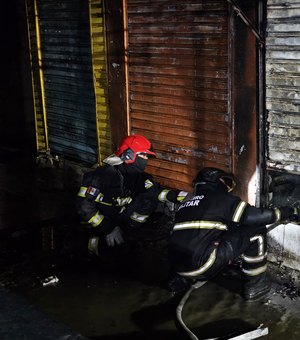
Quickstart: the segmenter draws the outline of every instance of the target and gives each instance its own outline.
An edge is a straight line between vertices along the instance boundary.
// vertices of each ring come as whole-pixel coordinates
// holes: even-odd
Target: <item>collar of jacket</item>
[[[208,190],[222,192],[228,192],[228,190],[225,184],[220,181],[219,181],[215,183],[209,182],[202,182],[198,183],[195,189],[195,193],[196,195],[200,194],[203,190]]]
[[[123,162],[120,157],[119,157],[114,154],[111,155],[107,157],[107,158],[103,160],[103,163],[113,166],[116,166],[122,164]]]

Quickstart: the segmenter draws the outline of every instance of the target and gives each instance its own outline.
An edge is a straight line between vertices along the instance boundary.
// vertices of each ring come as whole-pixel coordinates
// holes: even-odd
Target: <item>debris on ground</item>
[[[284,283],[283,286],[278,287],[275,291],[279,294],[284,298],[288,298],[294,301],[298,299],[300,296],[300,291],[298,287],[297,287],[294,279],[291,278],[287,281],[289,282]]]

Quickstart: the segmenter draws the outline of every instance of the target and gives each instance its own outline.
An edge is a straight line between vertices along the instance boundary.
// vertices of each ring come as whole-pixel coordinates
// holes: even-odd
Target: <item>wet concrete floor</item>
[[[155,255],[155,249],[147,248],[141,258],[135,260],[132,253],[128,260],[101,262],[97,259],[69,259],[58,263],[48,254],[44,258],[41,252],[24,252],[21,260],[4,264],[2,255],[2,269],[0,277],[0,284],[7,289],[23,299],[53,320],[63,324],[84,337],[91,339],[186,339],[190,338],[177,326],[175,314],[180,298],[172,295],[166,287],[165,260]],[[268,327],[269,333],[264,339],[300,339],[300,313],[298,293],[293,295],[283,294],[285,285],[274,284],[270,296],[258,302],[246,303],[240,296],[240,283],[238,274],[235,269],[224,273],[215,280],[192,292],[183,309],[182,318],[189,329],[200,339],[220,337],[225,338],[253,330],[259,326]],[[57,277],[58,283],[43,286],[44,279],[53,276]],[[140,250],[137,255],[141,255]]]
[[[53,220],[50,227],[38,228],[38,221],[57,216],[66,205],[64,187],[39,188],[39,194],[35,195],[34,190],[37,186],[31,168],[20,167],[20,162],[15,160],[0,164],[2,193],[0,197],[2,205],[6,205],[8,209],[2,209],[0,249],[0,285],[8,294],[12,293],[60,325],[64,325],[83,337],[91,339],[167,339],[185,339],[190,338],[176,326],[175,311],[180,299],[172,294],[167,288],[169,266],[166,255],[167,242],[160,232],[151,234],[146,241],[141,239],[126,253],[119,249],[104,260],[86,257],[81,258],[67,256],[51,249]],[[300,340],[300,318],[299,291],[295,284],[282,272],[279,280],[275,279],[271,293],[268,297],[259,302],[247,303],[240,297],[240,283],[238,274],[234,268],[198,289],[192,292],[183,309],[182,317],[188,328],[200,339],[219,337],[223,339],[257,328],[261,324],[269,329],[269,334],[262,339],[284,340]],[[36,325],[37,335],[20,333],[15,339],[6,338],[10,340],[27,339],[43,339],[38,331],[45,323],[37,318]],[[5,323],[5,318],[0,321],[2,331],[5,335],[5,328],[18,328],[18,324]],[[44,286],[45,280],[52,276],[58,277],[57,283]],[[22,206],[27,209],[19,210],[19,214],[14,214],[15,208]],[[13,221],[11,231],[7,227],[7,221]],[[13,208],[6,202],[13,202]],[[19,313],[27,313],[21,308]],[[18,319],[10,323],[19,323]],[[23,217],[21,211],[27,212]],[[20,203],[16,204],[15,196]]]

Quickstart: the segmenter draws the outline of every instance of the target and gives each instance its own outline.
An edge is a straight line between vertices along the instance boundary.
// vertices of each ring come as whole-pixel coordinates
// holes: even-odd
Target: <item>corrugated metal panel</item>
[[[104,18],[103,1],[97,0],[89,0],[90,10],[90,24],[93,65],[94,85],[96,101],[96,119],[98,139],[98,157],[99,163],[112,152],[111,143],[110,123],[109,118],[108,95],[107,91],[108,89],[107,72],[106,53],[105,30]]]
[[[26,5],[29,45],[31,62],[32,78],[33,96],[34,106],[35,122],[36,138],[37,152],[47,152],[48,148],[47,125],[46,123],[45,106],[43,102],[44,95],[43,80],[43,71],[41,65],[41,58],[40,41],[39,26],[37,21],[36,12],[36,1],[27,0],[25,3]]]
[[[67,158],[89,163],[97,163],[98,153],[96,126],[95,102],[92,71],[92,61],[90,41],[89,10],[88,1],[74,0],[38,0],[37,3],[42,49],[45,93],[50,153],[62,155]]]
[[[151,160],[147,169],[158,178],[162,184],[172,187],[189,189],[191,180],[201,166],[217,166],[229,171],[231,167],[231,143],[230,118],[228,112],[228,95],[229,91],[228,78],[228,7],[226,1],[185,0],[178,2],[168,0],[127,0],[128,23],[129,87],[131,131],[145,135],[153,142],[153,146],[159,157],[155,160]]]
[[[299,22],[300,12],[300,1],[269,0],[267,10],[267,38],[266,61],[266,104],[268,112],[268,157],[267,164],[270,169],[283,169],[291,172],[300,173],[300,94],[299,90],[300,80],[300,26]]]

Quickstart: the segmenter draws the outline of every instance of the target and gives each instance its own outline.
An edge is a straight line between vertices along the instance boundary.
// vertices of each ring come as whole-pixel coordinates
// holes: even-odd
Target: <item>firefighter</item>
[[[170,241],[170,261],[177,275],[172,284],[180,282],[181,288],[196,280],[206,281],[211,279],[224,268],[238,258],[241,258],[241,266],[243,282],[243,296],[245,300],[255,300],[265,295],[270,289],[270,282],[267,277],[267,258],[266,225],[279,221],[290,220],[298,220],[299,213],[296,208],[286,207],[267,209],[256,208],[231,193],[235,185],[233,175],[216,168],[206,167],[199,172],[194,181],[194,192],[191,198],[180,205],[176,213],[174,225]]]
[[[123,138],[114,154],[104,160],[105,165],[101,166],[94,170],[86,173],[83,177],[82,185],[78,193],[78,212],[89,232],[88,247],[89,253],[99,255],[99,241],[104,239],[107,245],[111,247],[121,245],[124,241],[124,233],[135,228],[140,228],[145,225],[149,217],[156,209],[160,201],[163,203],[171,202],[177,204],[181,202],[187,193],[179,190],[172,190],[161,187],[152,177],[144,171],[149,157],[156,157],[156,155],[151,149],[151,144],[149,140],[139,134],[134,134]]]

